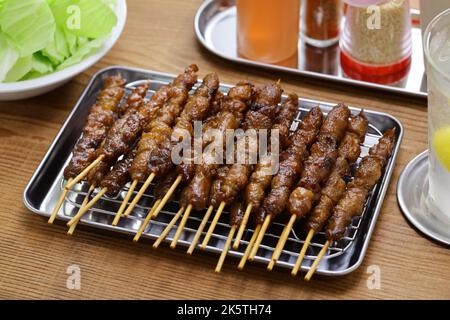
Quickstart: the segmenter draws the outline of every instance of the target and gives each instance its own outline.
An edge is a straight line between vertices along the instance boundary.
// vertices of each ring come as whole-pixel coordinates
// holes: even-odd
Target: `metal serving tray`
[[[116,66],[101,70],[93,77],[50,147],[47,153],[32,177],[24,192],[24,202],[27,208],[43,217],[49,217],[63,188],[63,169],[70,159],[72,149],[80,135],[85,120],[105,77],[120,73],[129,81],[128,88],[146,79],[151,79],[149,96],[162,85],[174,80],[174,75],[125,67]],[[398,120],[387,114],[367,110],[365,112],[371,124],[363,146],[362,156],[366,155],[369,147],[374,144],[385,130],[395,127],[397,138],[396,147],[381,180],[371,194],[362,216],[354,219],[353,223],[344,239],[332,245],[319,267],[316,273],[335,276],[345,274],[354,270],[361,264],[367,248],[389,183],[403,134],[403,128]],[[83,217],[80,224],[104,230],[131,235],[136,233],[153,202],[152,187],[143,198],[130,217],[121,219],[117,228],[110,225],[128,188],[126,187],[116,198],[103,197],[88,214]],[[293,268],[305,235],[299,224],[291,234],[277,265],[286,268]],[[75,215],[86,194],[88,188],[87,184],[78,184],[68,195],[57,216],[58,220],[67,221]],[[174,201],[167,204],[156,220],[152,221],[143,234],[145,238],[156,239],[178,210],[178,202]],[[269,230],[255,259],[257,262],[268,263],[284,224],[280,221],[276,221]],[[223,214],[206,250],[220,254],[229,231],[228,214]],[[199,225],[203,212],[193,212],[187,223],[179,242],[180,246],[188,246],[192,240]],[[323,232],[314,237],[302,266],[302,270],[307,270],[325,242]],[[334,104],[303,99],[299,99],[300,105],[298,114],[291,128],[296,127],[306,111],[319,104],[326,114]],[[234,257],[241,257],[254,230],[249,229],[244,234],[243,243],[238,251],[230,250],[228,254]],[[175,232],[175,227],[165,241],[170,242]],[[231,86],[223,85],[220,90],[226,90]],[[352,108],[353,113],[361,109]],[[229,263],[237,263],[230,259]]]
[[[421,97],[427,97],[427,89],[424,65],[422,39],[419,14],[417,10],[411,10],[411,17],[413,22],[412,35],[413,50],[411,66],[408,75],[397,83],[390,85],[384,85],[351,79],[344,75],[340,63],[340,50],[338,44],[324,49],[306,45],[300,36],[298,52],[298,62],[294,61],[291,67],[269,64],[241,58],[237,55],[236,34],[236,11],[235,0],[206,0],[197,11],[194,24],[196,35],[201,44],[212,53],[223,58],[231,61],[278,71],[283,71],[295,74],[314,78],[323,79],[385,91]]]

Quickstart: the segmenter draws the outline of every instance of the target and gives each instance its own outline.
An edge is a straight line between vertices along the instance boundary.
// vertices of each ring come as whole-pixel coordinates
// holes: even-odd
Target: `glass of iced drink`
[[[297,55],[299,31],[299,22],[300,0],[285,0],[281,1],[277,0],[237,0],[237,44],[239,56],[247,59],[274,64],[281,64],[292,59]]]
[[[435,210],[439,210],[450,219],[450,9],[443,12],[432,20],[425,32],[424,37],[424,48],[427,72],[428,90],[429,95],[428,100],[429,160],[429,188],[428,203]]]

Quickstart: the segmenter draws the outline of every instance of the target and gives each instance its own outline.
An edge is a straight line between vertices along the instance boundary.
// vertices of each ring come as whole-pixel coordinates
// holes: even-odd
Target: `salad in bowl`
[[[109,51],[118,39],[124,28],[126,17],[126,0],[0,0],[0,101],[22,99],[38,95],[49,91],[65,83],[97,62]]]

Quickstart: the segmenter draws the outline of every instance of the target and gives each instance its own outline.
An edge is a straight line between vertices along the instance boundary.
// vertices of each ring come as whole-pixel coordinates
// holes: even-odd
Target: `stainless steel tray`
[[[278,71],[283,71],[295,74],[314,78],[323,79],[385,91],[421,97],[427,97],[427,89],[424,65],[421,30],[419,24],[419,13],[416,9],[412,11],[412,17],[413,25],[412,34],[413,52],[411,66],[408,74],[403,80],[391,85],[385,85],[350,79],[344,75],[340,65],[340,50],[338,45],[322,49],[306,45],[300,37],[298,53],[298,64],[297,68],[267,64],[238,57],[236,46],[236,13],[235,0],[206,0],[197,11],[194,24],[196,35],[201,44],[212,53],[223,58],[231,61]]]
[[[63,188],[63,169],[71,157],[71,151],[79,136],[90,107],[102,85],[102,79],[108,76],[120,73],[133,85],[144,79],[151,79],[150,95],[162,85],[171,81],[175,76],[152,71],[116,66],[99,71],[92,79],[62,127],[47,153],[32,177],[24,192],[24,203],[31,211],[48,218]],[[388,164],[382,179],[376,187],[367,202],[363,215],[355,219],[344,239],[332,245],[327,256],[322,261],[316,273],[335,276],[345,274],[354,270],[361,264],[370,240],[391,176],[403,133],[403,128],[399,121],[390,115],[366,110],[366,114],[370,122],[369,132],[364,143],[362,156],[366,155],[369,147],[374,144],[385,130],[395,127],[397,137],[396,148]],[[112,227],[111,222],[128,188],[124,189],[116,198],[103,197],[90,212],[83,217],[80,224],[104,230],[130,235],[134,235],[140,226],[153,201],[152,188],[142,199],[130,217],[121,219],[117,227]],[[292,269],[305,236],[300,225],[296,227],[288,241],[277,265]],[[67,197],[57,216],[58,220],[67,221],[75,215],[82,202],[88,188],[85,184],[79,184]],[[157,238],[179,208],[177,201],[169,202],[156,220],[151,222],[142,236],[151,239]],[[259,262],[268,263],[284,224],[276,221],[270,229],[255,260]],[[211,252],[220,253],[229,231],[228,215],[224,213],[207,248]],[[183,246],[188,246],[193,238],[202,216],[203,212],[196,212],[191,215],[179,243]],[[323,232],[315,236],[302,266],[302,270],[307,270],[325,242]],[[328,112],[334,104],[303,99],[299,99],[300,107],[293,128],[298,124],[306,110],[319,104],[324,112]],[[238,251],[229,251],[230,256],[241,257],[253,231],[249,228],[243,237],[244,243]],[[170,242],[175,232],[173,229],[165,241]],[[223,85],[221,90],[226,90],[231,86]],[[352,108],[353,112],[360,110]]]

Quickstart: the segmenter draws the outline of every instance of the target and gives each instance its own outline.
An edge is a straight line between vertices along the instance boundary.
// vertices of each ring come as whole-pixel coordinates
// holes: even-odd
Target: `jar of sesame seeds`
[[[341,63],[344,74],[354,79],[385,84],[390,84],[400,81],[407,75],[411,61],[412,48],[410,7],[408,0],[343,0],[348,4],[345,16],[345,22],[340,42],[341,50]]]

